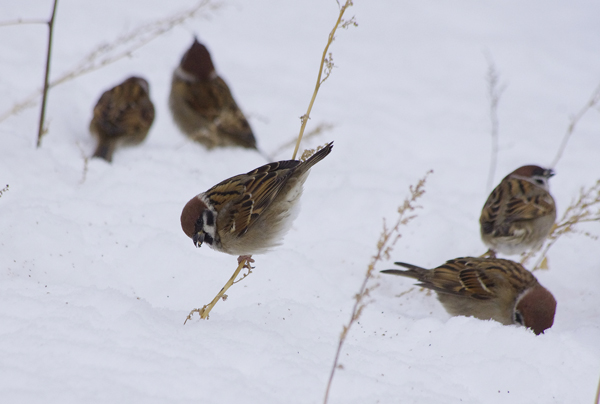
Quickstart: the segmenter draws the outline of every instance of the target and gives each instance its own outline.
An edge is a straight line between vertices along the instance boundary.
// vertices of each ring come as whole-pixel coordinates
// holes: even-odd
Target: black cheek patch
[[[206,214],[206,225],[209,226],[213,226],[214,224],[214,216],[212,212],[210,211],[209,210]]]

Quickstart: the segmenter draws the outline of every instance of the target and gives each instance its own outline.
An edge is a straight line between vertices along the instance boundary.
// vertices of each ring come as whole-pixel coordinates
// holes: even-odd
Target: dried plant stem
[[[562,235],[569,233],[582,233],[587,236],[595,238],[597,237],[585,232],[581,232],[576,229],[576,224],[591,222],[600,222],[600,179],[596,183],[587,189],[581,189],[579,197],[568,206],[560,220],[554,226],[550,234],[541,248],[542,252],[532,270],[533,271],[546,268],[546,258],[549,250]],[[538,253],[539,249],[528,252],[522,259],[520,263],[524,264],[536,254]]]
[[[195,6],[187,10],[175,14],[160,20],[151,22],[138,27],[129,33],[121,36],[109,44],[101,44],[84,57],[78,65],[55,79],[50,81],[48,85],[49,89],[88,73],[92,72],[126,57],[130,57],[132,53],[156,38],[191,18],[195,17],[203,9],[214,10],[220,5],[212,0],[200,0]],[[34,105],[37,97],[44,90],[40,89],[14,104],[9,110],[0,114],[0,122],[21,111]]]
[[[311,111],[321,85],[329,76],[333,67],[333,61],[331,53],[328,54],[329,47],[335,38],[335,33],[339,27],[345,28],[350,25],[357,25],[353,18],[348,21],[343,21],[343,15],[348,7],[352,6],[352,0],[347,0],[341,8],[335,25],[328,37],[328,40],[321,59],[318,76],[313,94],[307,110],[306,114],[301,117],[301,127],[293,154],[292,160],[296,158],[306,125],[310,116]],[[322,78],[323,74],[326,76]]]
[[[213,308],[221,299],[226,300],[227,298],[226,292],[233,284],[239,282],[250,274],[253,267],[250,266],[250,263],[254,261],[249,257],[244,257],[241,259],[239,259],[239,263],[231,278],[227,282],[221,290],[209,304],[205,305],[201,308],[197,308],[190,311],[184,322],[184,326],[188,320],[191,320],[194,314],[197,313],[200,315],[201,319],[208,319],[210,312]],[[248,268],[248,273],[244,274],[237,282],[236,279],[240,272],[244,268]]]
[[[315,128],[308,132],[304,134],[303,139],[306,140],[313,137],[317,136],[323,133],[323,132],[331,130],[335,125],[325,122],[321,122],[323,123],[318,124]],[[274,161],[276,156],[281,152],[291,146],[295,144],[297,140],[297,136],[293,135],[295,136],[290,140],[282,144],[269,154],[268,159],[270,161]]]
[[[592,95],[588,101],[579,112],[570,118],[570,122],[564,137],[555,158],[550,166],[551,168],[555,168],[559,160],[560,160],[570,138],[574,131],[577,124],[588,111],[593,108],[600,103],[600,84],[595,90]]]
[[[36,19],[24,19],[18,18],[20,19],[10,21],[0,22],[0,27],[3,27],[15,25],[20,25],[41,24],[48,24],[48,20]]]
[[[2,196],[5,192],[9,190],[9,184],[7,184],[4,188],[0,189],[0,197],[2,197]]]
[[[486,77],[488,85],[488,94],[490,102],[491,135],[492,140],[490,164],[487,183],[487,191],[490,192],[494,184],[494,180],[497,163],[499,147],[499,130],[498,107],[501,96],[506,87],[505,85],[500,85],[499,80],[500,76],[496,69],[493,61],[490,56],[487,56],[488,64],[488,71]]]
[[[600,379],[599,381],[596,394],[595,401],[594,403],[596,404],[600,404]]]
[[[395,244],[401,236],[399,230],[400,226],[404,226],[417,216],[411,212],[421,207],[415,203],[425,192],[424,188],[427,178],[433,171],[428,171],[415,187],[410,186],[410,197],[406,198],[397,211],[399,215],[393,227],[389,229],[384,218],[382,232],[378,241],[376,253],[372,257],[358,292],[354,297],[354,303],[350,318],[347,324],[343,326],[342,332],[339,339],[337,348],[325,393],[324,404],[328,402],[329,394],[333,379],[336,371],[339,366],[339,359],[343,345],[351,327],[359,318],[367,304],[366,299],[372,290],[376,288],[378,285],[367,287],[368,282],[372,277],[374,269],[376,264],[384,259],[389,259],[392,250]]]
[[[37,147],[40,147],[41,143],[41,139],[45,131],[44,127],[46,104],[47,99],[49,75],[51,55],[53,32],[56,11],[57,5],[58,0],[54,0],[53,8],[50,20],[47,22],[49,30],[47,52],[43,87],[42,94],[42,101],[39,124],[37,142]]]

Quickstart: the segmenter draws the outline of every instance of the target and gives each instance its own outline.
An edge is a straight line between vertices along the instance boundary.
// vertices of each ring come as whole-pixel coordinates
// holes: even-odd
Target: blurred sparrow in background
[[[488,248],[491,256],[495,256],[495,252],[511,255],[520,254],[526,251],[539,248],[550,233],[556,218],[556,210],[555,201],[549,192],[548,179],[555,174],[551,169],[545,169],[531,164],[517,169],[504,178],[489,196],[482,210],[480,221],[481,238]]]
[[[209,149],[214,147],[235,146],[256,149],[256,141],[249,124],[245,117],[238,107],[226,83],[217,75],[207,48],[195,39],[191,47],[186,51],[179,65],[173,72],[169,104],[174,120],[182,132],[192,139],[201,143]]]
[[[89,128],[90,132],[98,138],[98,145],[93,157],[99,157],[111,162],[114,150],[117,146],[125,144],[133,145],[141,143],[146,137],[155,117],[155,112],[153,104],[149,97],[149,84],[145,79],[138,77],[130,77],[121,84],[103,93],[94,108],[92,121]]]
[[[505,325],[520,324],[532,329],[538,335],[553,325],[556,306],[556,301],[551,293],[541,285],[531,273],[518,263],[503,259],[466,257],[450,260],[440,266],[430,270],[409,264],[398,262],[394,263],[409,270],[385,270],[380,272],[413,278],[419,281],[418,285],[436,291],[439,300],[451,316],[472,316],[483,320],[492,319]]]

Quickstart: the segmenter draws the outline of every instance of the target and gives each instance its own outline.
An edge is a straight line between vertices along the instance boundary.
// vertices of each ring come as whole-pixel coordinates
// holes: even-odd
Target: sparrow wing
[[[458,258],[449,261],[431,271],[431,275],[428,278],[422,285],[438,292],[451,294],[483,300],[489,299],[495,296],[494,290],[495,284],[491,276],[488,275],[482,265],[485,260],[477,258]]]
[[[507,201],[505,215],[507,221],[511,222],[525,220],[531,220],[551,214],[554,209],[554,202],[547,192],[527,181],[512,178],[509,182],[511,189],[514,190],[511,198]]]
[[[220,227],[225,231],[233,232],[240,236],[244,234],[270,205],[281,190],[295,169],[302,162],[291,160],[271,163],[260,167],[250,172],[233,177],[218,184],[206,192],[214,206],[218,209],[220,205],[230,202],[229,206],[224,206],[220,213],[221,220]]]
[[[554,201],[548,193],[528,181],[513,178],[511,179],[504,179],[500,185],[491,193],[482,210],[480,221],[483,234],[488,234],[493,232],[498,236],[504,235],[509,236],[511,232],[511,224],[516,222],[536,219],[551,214],[555,209]]]

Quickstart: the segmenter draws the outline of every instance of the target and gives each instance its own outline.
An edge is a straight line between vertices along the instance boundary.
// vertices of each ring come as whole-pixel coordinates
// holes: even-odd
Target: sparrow
[[[175,122],[181,131],[192,139],[202,144],[209,149],[216,147],[237,146],[253,149],[257,149],[256,141],[248,121],[237,105],[228,86],[222,78],[217,75],[210,54],[205,46],[194,39],[192,46],[185,52],[178,67],[173,71],[169,102],[169,106]]]
[[[155,117],[155,108],[149,97],[149,85],[146,79],[134,76],[127,79],[122,83],[103,93],[93,110],[93,116],[89,128],[90,132],[98,138],[98,145],[93,157],[100,157],[111,163],[114,150],[118,146],[124,144],[136,145],[142,142],[146,137]]]
[[[480,221],[480,230],[482,240],[490,250],[491,256],[495,256],[495,252],[511,255],[517,255],[529,250],[539,248],[550,233],[556,219],[556,210],[555,201],[549,192],[548,179],[555,174],[552,169],[546,169],[533,165],[527,165],[517,169],[505,177],[489,196],[482,210]]]
[[[247,173],[234,176],[193,197],[184,207],[181,216],[181,225],[185,234],[192,239],[195,246],[200,247],[204,242],[215,250],[233,255],[239,255],[240,259],[265,252],[281,243],[282,238],[289,229],[298,212],[297,208],[303,189],[303,185],[309,173],[310,168],[323,159],[331,152],[333,146],[331,142],[304,161],[292,160],[273,162],[257,168]]]
[[[394,263],[408,270],[389,269],[380,272],[413,278],[419,281],[418,285],[435,291],[439,300],[449,314],[453,316],[472,316],[481,320],[493,319],[505,325],[516,324],[531,328],[537,336],[553,325],[556,306],[556,301],[552,294],[540,284],[536,278],[520,264],[507,259],[464,257],[450,260],[435,269],[427,269],[401,262]]]

